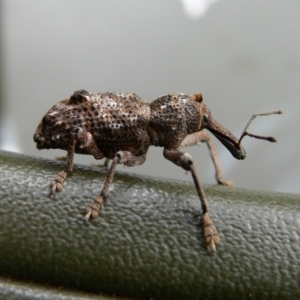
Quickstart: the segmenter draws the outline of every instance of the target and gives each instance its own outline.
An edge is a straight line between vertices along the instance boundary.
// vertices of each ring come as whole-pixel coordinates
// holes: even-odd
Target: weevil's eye
[[[206,124],[209,120],[209,115],[205,113],[203,116],[205,122]]]

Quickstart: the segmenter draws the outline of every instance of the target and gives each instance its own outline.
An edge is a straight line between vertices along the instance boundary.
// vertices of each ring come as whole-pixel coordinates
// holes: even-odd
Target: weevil
[[[97,218],[104,200],[108,194],[109,187],[112,182],[117,164],[122,164],[129,167],[144,164],[149,146],[163,147],[163,154],[165,158],[185,170],[190,171],[202,206],[202,224],[204,243],[209,249],[215,251],[216,245],[220,244],[220,237],[214,223],[208,213],[209,209],[206,197],[195,167],[193,159],[189,154],[180,151],[180,147],[196,145],[205,142],[208,146],[215,169],[217,183],[223,185],[232,185],[232,182],[225,181],[222,177],[220,165],[213,142],[210,138],[209,131],[227,148],[236,159],[243,160],[246,156],[246,152],[240,141],[247,135],[253,137],[275,142],[275,138],[256,135],[247,132],[247,128],[255,117],[260,115],[281,114],[280,110],[264,113],[254,114],[246,126],[239,140],[212,116],[211,112],[204,103],[201,93],[191,95],[176,93],[162,96],[149,103],[133,93],[102,93],[94,94],[84,90],[76,91],[76,92],[67,99],[59,102],[50,109],[40,122],[34,135],[34,139],[38,149],[59,148],[67,151],[66,168],[57,175],[50,184],[50,196],[61,191],[68,174],[73,171],[73,159],[75,153],[92,155],[96,159],[108,158],[112,160],[101,193],[87,207],[85,211],[85,219],[92,219]]]

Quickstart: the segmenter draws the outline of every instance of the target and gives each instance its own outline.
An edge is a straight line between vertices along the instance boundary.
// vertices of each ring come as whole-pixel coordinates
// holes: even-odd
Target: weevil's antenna
[[[254,137],[254,138],[266,140],[272,142],[276,142],[276,140],[274,137],[266,136],[255,135],[248,132],[247,131],[247,130],[249,126],[252,122],[257,116],[265,116],[275,114],[280,114],[284,113],[280,110],[274,110],[274,111],[262,113],[257,113],[253,114],[246,126],[242,133],[240,138],[238,144],[240,144],[243,138],[246,136]]]

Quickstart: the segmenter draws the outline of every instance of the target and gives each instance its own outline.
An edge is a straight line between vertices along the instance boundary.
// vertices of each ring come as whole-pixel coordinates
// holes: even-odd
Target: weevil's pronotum
[[[264,113],[254,114],[247,125],[239,139],[214,119],[210,111],[203,102],[202,96],[199,92],[191,96],[182,93],[170,94],[161,97],[150,103],[145,101],[135,94],[113,93],[92,94],[84,90],[76,92],[68,99],[59,102],[51,108],[41,121],[34,135],[34,140],[37,144],[38,149],[60,148],[67,151],[66,168],[58,174],[50,184],[50,195],[62,190],[68,173],[72,173],[74,153],[93,155],[96,160],[106,158],[113,159],[101,192],[86,208],[85,215],[87,219],[98,217],[102,203],[108,192],[117,164],[123,164],[127,166],[136,166],[144,163],[150,145],[164,147],[163,156],[167,159],[186,170],[191,172],[202,206],[202,226],[205,245],[213,251],[220,242],[220,237],[212,220],[208,215],[208,206],[206,197],[198,176],[193,159],[189,154],[180,151],[180,147],[196,145],[206,141],[216,170],[216,179],[218,184],[231,185],[231,183],[223,180],[219,161],[216,154],[215,148],[206,129],[214,134],[236,159],[245,159],[246,153],[241,141],[245,135],[274,142],[275,138],[256,135],[247,132],[248,127],[253,119],[258,115],[282,114],[280,110]]]

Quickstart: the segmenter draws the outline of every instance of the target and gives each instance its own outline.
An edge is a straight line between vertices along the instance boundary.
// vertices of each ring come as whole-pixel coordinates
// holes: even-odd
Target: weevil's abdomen
[[[91,133],[97,145],[105,155],[106,157],[113,158],[116,152],[122,150],[130,151],[137,156],[146,153],[149,147],[150,139],[146,130],[150,120],[150,108],[148,103],[135,94],[111,93],[93,94],[82,90],[76,92],[68,99],[59,102],[49,110],[40,123],[34,137],[38,148],[58,148],[66,150],[70,143],[70,136],[78,130],[83,130]],[[84,150],[77,145],[74,152],[78,153],[85,154]]]
[[[92,116],[88,115],[85,120],[85,129],[89,131],[93,136],[98,146],[105,154],[105,156],[113,158],[116,152],[122,150],[130,151],[135,155],[140,155],[146,153],[150,145],[150,139],[147,132],[147,128],[150,121],[150,110],[149,103],[145,101],[135,94],[111,93],[106,93],[102,94],[96,94],[91,96],[91,105]]]

